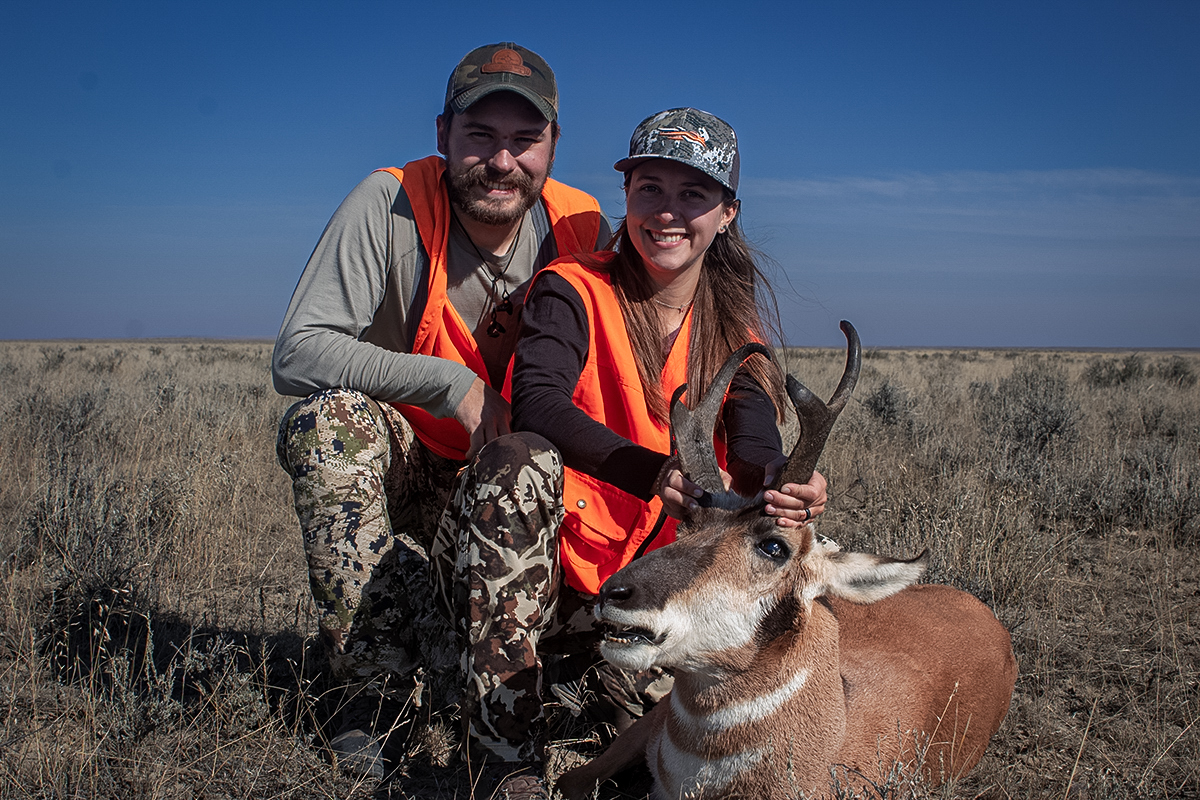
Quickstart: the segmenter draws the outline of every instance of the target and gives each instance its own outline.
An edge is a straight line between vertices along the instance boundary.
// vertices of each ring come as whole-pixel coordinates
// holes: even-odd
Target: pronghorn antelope
[[[671,414],[683,471],[709,492],[708,503],[684,522],[677,541],[630,564],[603,585],[596,612],[608,631],[601,652],[608,661],[630,671],[660,666],[675,672],[674,691],[593,761],[562,776],[557,786],[569,799],[588,797],[597,784],[644,756],[654,776],[656,800],[688,798],[786,798],[826,796],[834,780],[859,790],[920,772],[934,785],[974,767],[1007,712],[1016,674],[1009,634],[977,598],[949,586],[914,584],[926,567],[927,553],[907,561],[838,550],[817,540],[813,525],[783,529],[762,513],[762,499],[747,500],[725,492],[712,452],[712,433],[725,385],[747,353],[739,352],[692,413],[676,401]],[[846,371],[828,406],[789,376],[787,389],[801,421],[801,438],[773,487],[808,480],[834,421],[854,388],[860,363],[858,336],[851,325],[841,323],[850,345]]]

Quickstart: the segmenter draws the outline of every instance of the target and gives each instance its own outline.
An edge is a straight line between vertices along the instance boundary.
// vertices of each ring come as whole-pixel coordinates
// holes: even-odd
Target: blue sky
[[[461,56],[480,44],[512,39],[541,53],[558,73],[563,129],[554,176],[595,194],[612,217],[623,213],[619,176],[611,170],[640,119],[663,108],[692,104],[732,122],[742,142],[743,222],[752,239],[769,255],[791,344],[838,345],[837,320],[852,319],[868,346],[1200,347],[1200,3],[1193,0],[943,2],[635,3],[563,4],[232,2],[0,2],[0,338],[203,336],[273,338],[307,255],[339,201],[368,171],[430,154],[448,74]]]

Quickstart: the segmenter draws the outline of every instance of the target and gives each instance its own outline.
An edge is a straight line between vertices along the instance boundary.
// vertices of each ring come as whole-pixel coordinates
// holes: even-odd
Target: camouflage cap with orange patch
[[[530,50],[508,41],[476,48],[464,56],[450,76],[444,109],[458,115],[480,99],[496,91],[513,91],[529,100],[549,122],[556,122],[558,101],[557,87],[554,73],[543,59]]]
[[[629,156],[614,164],[615,170],[626,173],[645,160],[663,158],[687,164],[712,177],[736,196],[740,167],[736,133],[730,125],[711,113],[693,108],[676,108],[660,112],[645,119],[636,128],[631,138]]]

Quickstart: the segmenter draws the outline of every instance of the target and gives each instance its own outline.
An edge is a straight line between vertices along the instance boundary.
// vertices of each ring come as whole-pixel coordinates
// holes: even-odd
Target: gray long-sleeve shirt
[[[451,416],[477,376],[469,368],[448,360],[411,353],[412,334],[424,310],[428,256],[419,238],[410,203],[398,180],[388,172],[374,172],[355,187],[333,215],[300,277],[277,339],[272,364],[274,386],[280,394],[302,396],[333,387],[359,390],[378,400],[416,405],[438,418]],[[493,375],[504,370],[515,346],[521,302],[533,274],[559,255],[542,203],[527,213],[515,242],[504,257],[485,255],[486,264],[459,225],[452,225],[447,258],[449,300],[466,323],[474,326],[483,359]],[[499,339],[486,336],[492,304],[507,292],[513,299],[514,313],[498,317],[507,332]],[[609,227],[603,216],[597,249],[609,240]]]

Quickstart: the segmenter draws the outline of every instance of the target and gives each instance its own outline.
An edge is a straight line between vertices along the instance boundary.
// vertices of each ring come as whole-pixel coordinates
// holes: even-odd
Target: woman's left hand
[[[819,472],[814,472],[808,483],[804,484],[788,483],[776,490],[769,490],[764,493],[767,514],[776,518],[776,524],[782,527],[796,527],[806,524],[824,511],[827,500],[827,481]],[[786,459],[767,466],[764,484],[769,486],[778,470]]]

